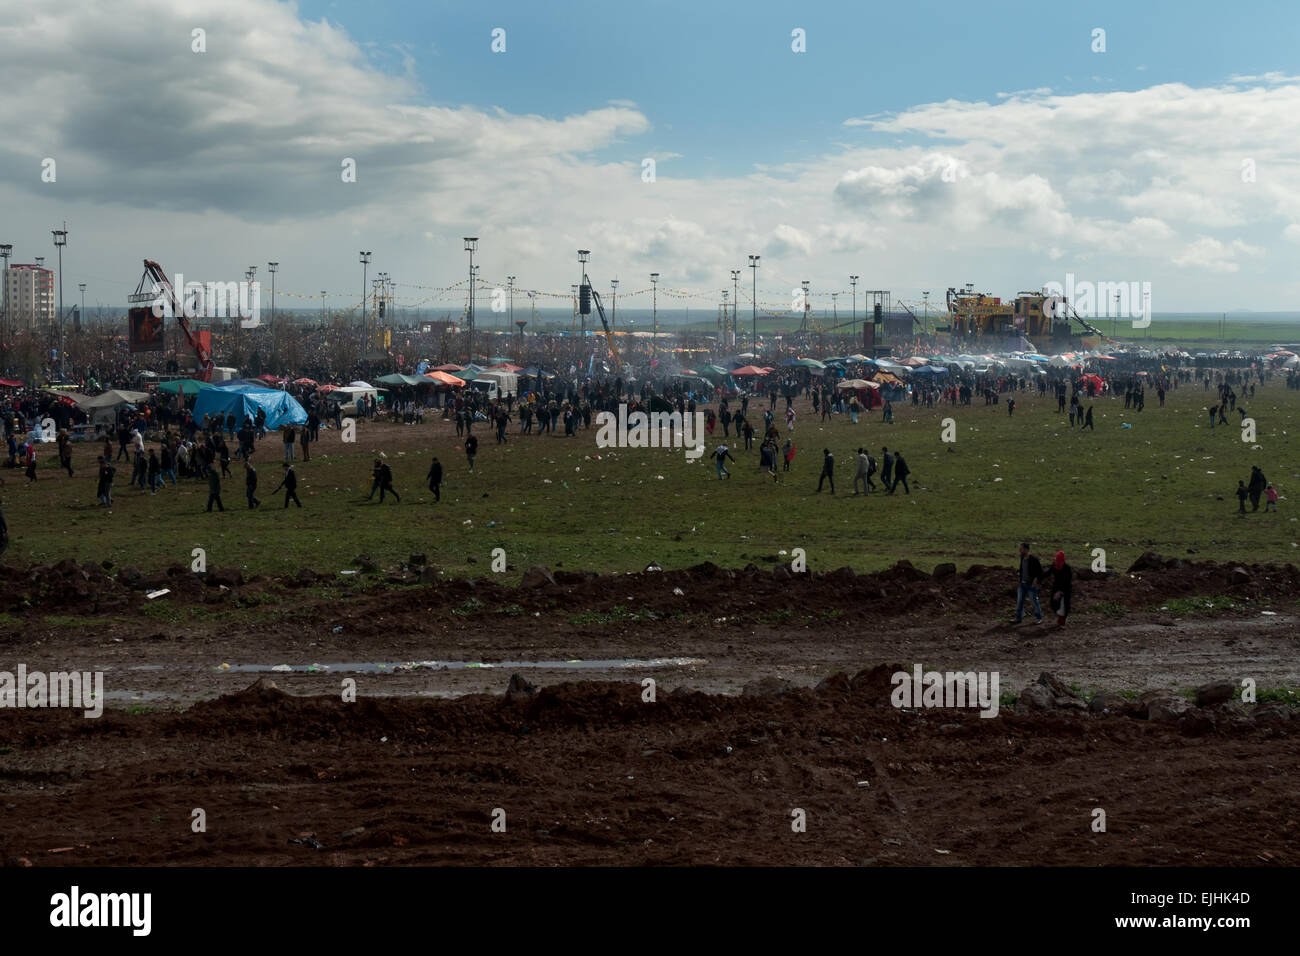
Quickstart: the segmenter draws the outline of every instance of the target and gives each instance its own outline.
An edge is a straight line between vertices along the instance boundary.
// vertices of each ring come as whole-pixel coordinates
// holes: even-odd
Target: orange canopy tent
[[[436,371],[426,374],[426,377],[441,384],[457,387],[465,386],[465,381],[461,379],[442,371]]]

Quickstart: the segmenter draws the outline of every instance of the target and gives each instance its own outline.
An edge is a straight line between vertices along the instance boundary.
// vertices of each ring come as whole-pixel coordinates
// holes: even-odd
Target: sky
[[[1295,310],[1300,239],[1300,10],[1286,3],[900,3],[554,2],[81,0],[39,5],[0,0],[0,242],[14,244],[14,262],[56,261],[50,231],[67,223],[63,295],[120,308],[139,280],[144,257],[197,281],[232,281],[277,260],[280,306],[356,305],[362,293],[361,249],[373,253],[367,276],[391,275],[400,305],[460,312],[468,267],[463,236],[476,236],[483,296],[511,275],[543,305],[562,305],[580,274],[576,249],[592,250],[587,272],[601,291],[616,277],[620,307],[649,306],[652,272],[659,272],[659,308],[715,306],[738,268],[743,311],[756,279],[760,309],[784,311],[806,278],[816,307],[848,307],[851,289],[886,289],[909,304],[967,283],[997,296],[1074,280],[1150,283],[1152,311]]]

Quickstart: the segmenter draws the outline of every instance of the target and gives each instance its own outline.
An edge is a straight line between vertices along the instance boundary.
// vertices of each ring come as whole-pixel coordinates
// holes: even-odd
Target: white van
[[[359,402],[373,397],[378,402],[378,394],[381,390],[376,388],[340,387],[328,393],[329,400],[338,403],[340,407],[340,413],[345,416],[359,414]]]
[[[496,396],[504,397],[513,395],[518,398],[518,373],[496,370],[489,370],[480,373],[474,382],[487,381],[496,382]]]
[[[471,388],[480,393],[482,397],[489,401],[495,400],[498,395],[498,382],[494,379],[481,376],[467,383],[467,387]]]

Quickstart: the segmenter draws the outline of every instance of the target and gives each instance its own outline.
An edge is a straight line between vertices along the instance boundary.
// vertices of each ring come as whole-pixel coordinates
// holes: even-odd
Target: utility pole
[[[656,272],[650,275],[652,283],[652,314],[653,318],[652,349],[652,362],[657,361],[657,284],[660,274]]]
[[[58,331],[59,353],[59,365],[60,379],[63,379],[65,371],[62,291],[62,282],[63,274],[61,257],[63,248],[67,243],[66,220],[63,229],[53,231],[54,243],[58,251],[58,304],[59,312]]]
[[[473,364],[474,338],[475,333],[474,300],[475,296],[473,256],[477,247],[478,237],[464,237],[464,249],[469,253],[469,289],[467,329],[468,333],[468,364]]]
[[[359,320],[364,334],[366,318],[367,275],[368,265],[370,263],[372,254],[370,251],[360,251],[360,263],[363,264],[363,270],[362,299]]]
[[[859,275],[850,275],[850,279],[852,292],[852,319],[856,329],[856,284],[859,278]]]
[[[736,269],[732,269],[731,273],[733,280],[732,328],[732,333],[731,340],[739,340],[738,315],[739,296],[738,291],[738,281],[742,270]],[[729,341],[728,345],[734,345],[736,341]]]
[[[275,277],[279,266],[279,262],[268,262],[268,269],[271,275],[272,281],[271,321],[273,333],[276,328],[275,309]]]
[[[619,283],[619,279],[611,279],[611,306],[610,329],[611,336],[613,334],[616,322],[616,300],[617,288]]]
[[[748,255],[750,269],[751,267],[753,280],[752,291],[752,335],[753,339],[752,348],[756,360],[758,345],[756,323],[756,278],[760,257],[759,255]]]
[[[322,328],[326,321],[326,306],[325,301],[327,297],[327,290],[321,290],[321,316]]]
[[[12,244],[5,243],[0,245],[0,256],[4,263],[4,271],[0,273],[0,283],[4,284],[0,292],[0,306],[2,310],[3,320],[0,324],[0,343],[10,344],[9,328],[11,319],[9,306],[8,279],[9,260],[12,254]]]
[[[508,309],[509,309],[508,316],[509,324],[513,326],[513,289],[516,276],[508,275],[508,294],[509,298]]]
[[[81,305],[74,328],[74,334],[80,333],[85,309],[85,292],[87,284],[82,281],[79,285],[79,290],[81,294]]]

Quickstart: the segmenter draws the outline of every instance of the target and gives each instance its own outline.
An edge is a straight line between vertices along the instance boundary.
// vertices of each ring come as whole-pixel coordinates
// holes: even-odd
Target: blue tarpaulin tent
[[[244,417],[255,418],[259,407],[265,410],[267,427],[273,429],[285,424],[304,424],[307,420],[307,413],[300,403],[284,391],[246,386],[203,389],[197,398],[193,412],[194,418],[200,422],[205,414],[226,416],[232,412],[241,424]]]

